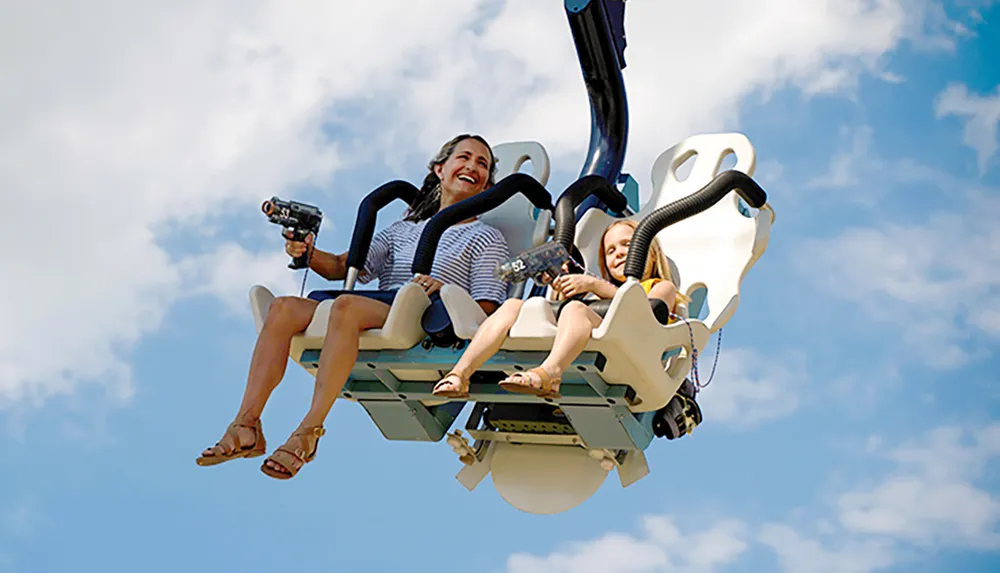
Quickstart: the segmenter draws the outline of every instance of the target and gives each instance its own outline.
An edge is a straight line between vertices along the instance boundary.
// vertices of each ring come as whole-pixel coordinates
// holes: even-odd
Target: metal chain
[[[689,332],[689,338],[692,350],[692,362],[691,371],[694,379],[695,393],[708,386],[714,378],[719,357],[721,350],[722,328],[718,332],[717,346],[712,369],[708,382],[701,384],[698,371],[698,351],[693,336],[693,330],[688,319],[672,312],[668,314],[673,318],[681,320],[687,325]]]

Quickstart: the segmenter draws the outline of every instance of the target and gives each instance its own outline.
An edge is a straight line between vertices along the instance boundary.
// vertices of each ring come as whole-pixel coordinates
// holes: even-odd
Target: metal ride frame
[[[386,439],[426,442],[448,441],[465,466],[457,478],[470,491],[491,471],[498,491],[511,505],[533,513],[562,512],[594,494],[607,472],[616,467],[623,487],[650,473],[643,453],[657,436],[675,437],[686,432],[663,432],[664,416],[677,421],[680,387],[712,332],[721,328],[737,310],[741,280],[766,249],[774,214],[763,191],[752,179],[756,160],[752,145],[743,134],[696,134],[660,154],[652,168],[653,194],[640,210],[636,181],[622,172],[629,124],[624,82],[624,0],[563,0],[590,102],[592,139],[578,182],[559,197],[554,207],[545,186],[549,169],[547,152],[536,142],[515,142],[493,148],[521,183],[493,188],[439,212],[425,226],[412,266],[413,273],[429,273],[440,234],[453,223],[481,214],[504,233],[514,253],[552,239],[570,251],[577,246],[587,268],[596,268],[600,233],[615,219],[630,219],[638,223],[625,269],[626,281],[607,305],[605,318],[586,348],[563,374],[558,400],[510,393],[497,386],[507,373],[537,367],[549,352],[556,321],[543,297],[544,286],[525,294],[521,283],[510,294],[525,301],[507,343],[473,375],[467,399],[445,399],[431,394],[434,386],[457,362],[485,315],[465,291],[450,284],[442,288],[438,305],[412,284],[398,290],[384,328],[365,332],[357,359],[339,397],[361,404]],[[679,312],[685,324],[668,324],[649,309],[661,301],[649,300],[637,281],[654,240],[671,244],[671,262],[681,270],[677,287],[693,299]],[[378,211],[395,199],[413,201],[387,184],[370,193],[361,203],[348,256],[344,292],[367,293],[353,290],[359,268],[363,268]],[[292,340],[291,359],[316,376],[330,305],[322,302],[306,332]],[[259,330],[273,296],[265,287],[251,288],[251,303]],[[475,403],[465,428],[475,444],[451,429],[467,402]],[[676,168],[698,155],[689,177],[679,181]],[[720,173],[723,158],[730,152],[738,157],[736,167]],[[533,175],[515,173],[530,158]],[[566,476],[555,488],[550,484],[552,475]],[[613,184],[587,186],[602,178]],[[700,423],[700,414],[686,418]]]
[[[465,406],[464,401],[452,401],[428,407],[424,403],[442,400],[431,393],[436,381],[399,381],[389,369],[447,371],[456,363],[467,342],[460,340],[448,347],[437,347],[429,339],[409,350],[362,351],[340,396],[357,402],[365,409],[387,440],[441,441]],[[622,70],[625,66],[624,0],[565,0],[564,6],[589,97],[592,121],[590,147],[579,177],[595,174],[617,183],[626,152],[628,131],[628,109]],[[653,440],[652,419],[655,412],[631,413],[627,407],[636,394],[629,386],[607,384],[600,375],[605,358],[598,352],[583,352],[563,375],[558,405],[577,434],[545,437],[545,443],[577,444],[617,451],[644,450]],[[477,403],[466,428],[476,440],[495,439],[531,443],[532,435],[503,432],[486,432],[476,429],[484,409],[496,403],[537,404],[543,401],[532,396],[507,393],[496,384],[505,371],[526,370],[539,364],[547,352],[514,352],[502,350],[495,354],[472,380],[468,401]],[[296,361],[314,376],[319,363],[319,350],[305,350]],[[600,199],[590,195],[577,207],[577,219],[590,208],[608,209]],[[677,353],[677,349],[664,353],[664,360]]]

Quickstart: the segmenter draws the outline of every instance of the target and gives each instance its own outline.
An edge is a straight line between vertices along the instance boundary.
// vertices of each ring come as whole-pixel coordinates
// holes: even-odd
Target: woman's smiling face
[[[492,158],[490,150],[478,140],[471,138],[466,138],[458,143],[449,158],[442,164],[435,166],[435,172],[441,180],[442,205],[455,203],[477,194],[485,189],[488,183]]]

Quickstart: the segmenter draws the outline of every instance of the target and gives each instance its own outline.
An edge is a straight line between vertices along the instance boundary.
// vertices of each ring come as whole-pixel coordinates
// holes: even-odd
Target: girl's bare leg
[[[554,379],[560,379],[563,373],[569,366],[581,353],[590,339],[592,330],[601,324],[602,318],[583,303],[579,301],[572,301],[563,307],[558,320],[558,328],[552,349],[549,354],[540,366]]]
[[[477,330],[467,349],[462,354],[452,371],[459,377],[466,381],[475,372],[499,350],[516,320],[524,301],[519,299],[508,299],[491,315],[485,320]],[[459,389],[460,381],[454,376],[444,378],[435,389],[447,391]]]
[[[667,305],[671,313],[675,312],[677,289],[675,285],[668,280],[664,280],[653,286],[648,295],[648,298],[655,298],[663,300]]]

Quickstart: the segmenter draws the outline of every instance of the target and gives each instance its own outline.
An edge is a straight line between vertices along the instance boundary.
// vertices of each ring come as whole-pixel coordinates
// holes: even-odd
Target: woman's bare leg
[[[324,343],[321,354],[311,407],[300,424],[302,428],[322,425],[348,378],[358,357],[360,336],[363,331],[384,326],[390,309],[388,304],[369,298],[353,295],[343,295],[336,299],[331,309]]]
[[[310,323],[318,303],[309,299],[294,297],[279,297],[272,302],[258,338],[251,359],[249,371],[242,401],[234,420],[242,424],[252,425],[258,420],[272,392],[281,381],[286,370],[291,339],[296,334],[303,331]],[[244,445],[254,443],[256,434],[253,428],[241,426],[236,429],[239,442]],[[222,454],[232,450],[231,445],[224,439],[222,445],[208,448],[202,453],[203,457]]]
[[[311,406],[296,431],[322,426],[351,372],[357,359],[360,335],[364,330],[383,327],[387,318],[390,306],[382,302],[364,297],[344,294],[336,299],[331,309],[317,374]],[[270,458],[264,462],[270,468],[281,473],[290,473],[286,469]],[[315,441],[308,444],[300,444],[305,452],[314,451]],[[295,472],[301,467],[301,462],[295,460]],[[305,439],[295,436],[288,441]]]
[[[480,325],[470,343],[452,370],[456,374],[466,381],[474,373],[499,350],[513,325],[516,321],[524,301],[519,299],[508,299],[491,315]],[[459,381],[453,377],[445,379],[436,389],[443,390],[458,390]]]

